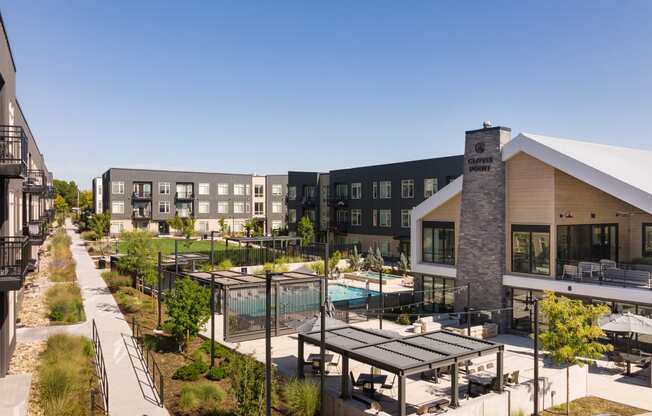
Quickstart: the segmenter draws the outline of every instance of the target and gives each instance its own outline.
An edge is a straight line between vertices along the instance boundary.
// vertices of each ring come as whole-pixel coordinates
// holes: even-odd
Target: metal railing
[[[105,362],[98,330],[94,318],[92,321],[92,341],[95,353],[95,368],[99,386],[97,390],[91,389],[91,413],[94,414],[96,410],[101,410],[104,415],[109,415],[109,386]],[[98,391],[101,396],[101,401],[99,409],[95,402],[95,398]]]
[[[0,125],[0,167],[11,166],[17,167],[9,171],[2,171],[2,174],[12,177],[25,177],[27,173],[27,157],[28,153],[27,138],[22,126],[10,125]]]
[[[138,323],[134,317],[132,320],[132,328],[133,336],[140,351],[141,355],[145,362],[146,370],[155,389],[158,395],[159,400],[158,405],[163,408],[164,405],[165,381],[162,371],[157,363],[153,354],[150,349],[145,347],[144,342],[145,333],[143,331],[143,326]]]
[[[30,245],[26,236],[13,236],[11,237],[0,237],[0,279],[3,277],[19,277],[24,278],[27,272],[30,256],[29,251]]]
[[[558,260],[556,266],[555,275],[557,280],[570,280],[578,282],[596,284],[600,285],[652,289],[652,265],[648,264],[625,263],[621,262],[580,261],[576,260]]]
[[[190,200],[194,199],[194,193],[192,192],[176,192],[175,195],[175,199],[180,200]]]
[[[43,193],[47,191],[46,180],[44,171],[39,169],[27,169],[27,175],[23,184],[23,188],[24,192],[35,193]]]
[[[38,245],[43,244],[47,234],[47,223],[43,218],[38,220],[31,220],[25,225],[24,230],[24,235],[28,236],[30,244]]]
[[[152,198],[152,194],[151,192],[141,191],[134,191],[132,195],[133,199],[150,199]]]

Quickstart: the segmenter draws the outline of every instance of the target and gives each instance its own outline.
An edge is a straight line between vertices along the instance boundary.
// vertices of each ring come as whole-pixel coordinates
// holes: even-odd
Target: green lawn
[[[185,240],[177,240],[179,253],[190,252],[210,252],[210,240],[193,240],[188,246]],[[158,246],[158,250],[164,255],[174,254],[175,250],[175,239],[169,238],[164,238],[160,239],[155,239],[154,242]],[[214,241],[214,248],[216,251],[225,249],[226,247],[223,242]],[[125,248],[123,242],[119,242],[119,251],[123,253]],[[237,247],[237,243],[233,247]]]

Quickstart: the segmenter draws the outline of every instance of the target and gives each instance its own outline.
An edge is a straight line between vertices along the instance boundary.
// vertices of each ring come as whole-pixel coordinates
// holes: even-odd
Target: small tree
[[[185,237],[186,242],[185,240],[184,244],[189,247],[191,243],[190,239],[195,235],[195,219],[191,217],[180,217],[177,215],[172,219],[168,220],[167,222],[169,226],[177,231],[181,236]]]
[[[123,232],[121,236],[124,248],[124,255],[119,259],[118,264],[120,269],[131,274],[135,279],[141,279],[150,285],[154,283],[156,278],[157,254],[156,247],[152,235],[145,231],[133,231],[129,232]]]
[[[357,250],[357,246],[354,246],[353,252],[350,256],[349,261],[350,266],[353,271],[359,271],[361,267],[362,258],[360,254],[359,254]]]
[[[219,218],[218,223],[219,221],[220,231],[223,236],[229,232],[229,227],[226,223],[226,222],[225,218]]]
[[[569,415],[570,366],[576,364],[581,366],[588,361],[600,358],[605,352],[613,350],[613,346],[596,341],[605,334],[597,324],[599,319],[610,312],[607,305],[586,305],[580,300],[573,300],[562,296],[558,297],[552,292],[547,292],[543,300],[539,301],[539,305],[544,318],[547,323],[547,329],[538,336],[546,353],[557,365],[566,365],[566,414]]]
[[[403,252],[401,252],[400,257],[398,264],[398,268],[400,273],[403,275],[405,275],[409,269],[409,262],[407,258]]]
[[[67,213],[69,209],[69,205],[68,204],[62,195],[56,195],[55,199],[54,200],[54,206],[57,213],[61,214],[65,214]]]
[[[313,224],[307,216],[303,216],[299,222],[297,226],[297,232],[299,236],[300,236],[302,240],[302,244],[306,245],[307,244],[311,244],[314,240],[315,235],[314,228]]]
[[[189,278],[182,278],[175,281],[175,290],[171,292],[165,297],[165,301],[168,317],[164,324],[164,328],[171,334],[183,349],[191,339],[198,335],[203,325],[207,322],[210,317],[210,310],[209,306],[210,298],[210,291],[193,280]]]
[[[106,237],[109,234],[111,222],[111,214],[108,212],[93,215],[89,220],[89,228],[97,234],[98,238]]]
[[[257,362],[256,359],[250,356],[237,354],[231,365],[231,378],[232,388],[237,405],[234,413],[238,416],[258,416],[264,413],[265,399],[265,378],[264,367]],[[276,377],[272,377],[272,400],[276,401]]]

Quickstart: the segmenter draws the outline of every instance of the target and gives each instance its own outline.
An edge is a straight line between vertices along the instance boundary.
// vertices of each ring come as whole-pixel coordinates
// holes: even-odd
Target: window
[[[218,186],[218,195],[229,195],[229,184],[225,183],[219,183]]]
[[[380,199],[390,199],[391,197],[391,182],[389,181],[381,181],[380,184]]]
[[[124,214],[125,204],[124,206],[124,201],[113,201],[112,204],[112,213],[115,214]]]
[[[151,183],[133,183],[133,194],[135,197],[146,198],[151,198],[152,187]]]
[[[348,197],[348,184],[344,184],[340,183],[336,185],[335,190],[337,200],[338,199],[347,199]]]
[[[438,191],[438,185],[437,178],[428,178],[424,179],[424,197],[427,198],[431,196]]]
[[[362,184],[360,183],[352,183],[351,186],[351,199],[361,199],[362,195]]]
[[[344,209],[338,209],[336,212],[336,223],[339,224],[347,224],[348,222],[348,210]]]
[[[454,305],[454,296],[455,290],[450,290],[456,287],[455,279],[447,279],[439,276],[421,275],[423,292],[423,307],[425,311],[437,313],[446,312],[452,312]]]
[[[264,203],[262,202],[255,202],[254,205],[254,215],[259,215],[257,216],[264,215]]]
[[[119,234],[123,232],[124,230],[124,226],[122,223],[118,222],[111,222],[110,231],[111,234]]]
[[[218,214],[226,214],[229,212],[228,207],[229,205],[227,201],[218,201],[217,210]]]
[[[378,211],[377,209],[373,209],[372,212],[372,224],[374,227],[378,226]]]
[[[244,202],[234,202],[233,205],[233,213],[240,214],[244,213]]]
[[[208,233],[209,231],[209,225],[208,221],[200,221],[198,224],[198,229],[200,233]]]
[[[377,199],[378,197],[378,182],[375,182],[375,180],[372,184],[372,197],[373,199]]]
[[[289,186],[288,189],[288,199],[291,200],[296,200],[296,186]]]
[[[198,204],[198,213],[203,214],[209,214],[210,212],[210,205],[208,201],[200,201]]]
[[[546,225],[512,225],[512,272],[539,274],[546,275],[550,275],[550,227]]]
[[[403,209],[405,210],[401,210],[401,227],[404,228],[410,228],[411,222],[411,210]]]
[[[112,182],[112,194],[120,194],[120,195],[124,194],[124,182],[122,181],[118,181],[116,182]]]
[[[271,224],[271,229],[274,230],[280,230],[282,227],[282,222],[278,220],[273,220]]]
[[[422,262],[451,265],[455,265],[455,234],[453,222],[440,222],[424,221],[422,231]]]
[[[379,226],[384,227],[391,227],[391,210],[388,210],[382,209],[380,210],[379,211]]]
[[[402,198],[407,199],[414,198],[414,180],[412,179],[408,179],[406,180],[402,180],[401,183],[401,194]]]
[[[264,185],[255,185],[254,188],[254,197],[259,198],[265,197],[264,196]]]
[[[168,201],[159,201],[159,213],[166,214],[170,213],[170,202]]]
[[[282,194],[282,184],[273,184],[272,187],[272,195],[277,196],[281,196]]]
[[[193,214],[193,203],[191,202],[177,202],[175,206],[176,213],[179,217],[184,218],[191,217]]]
[[[282,203],[280,202],[273,202],[272,205],[272,213],[276,213],[277,214],[282,213]]]
[[[362,215],[361,213],[361,209],[352,209],[351,212],[351,225],[356,226],[361,226],[362,221],[361,220]]]
[[[644,257],[648,257],[652,256],[652,224],[648,223],[645,223],[641,226],[643,227],[642,234],[643,238],[642,245],[643,250],[642,255]]]
[[[289,223],[296,223],[296,209],[289,209],[288,212],[288,219]]]
[[[251,203],[249,202],[245,202],[245,213],[250,213],[251,211]]]
[[[189,183],[177,183],[176,186],[176,192],[177,198],[187,199],[188,198],[192,198],[194,197],[193,192],[193,184]]]
[[[314,209],[306,209],[304,212],[304,216],[306,216],[310,221],[314,223],[316,220],[316,214]]]
[[[309,201],[314,201],[315,199],[315,186],[309,185],[303,187],[303,196],[304,200]]]
[[[233,193],[234,195],[238,195],[240,196],[245,195],[245,188],[246,188],[245,184],[234,184],[233,187]]]
[[[251,195],[251,186],[250,184],[246,184],[245,187],[245,194],[248,195],[246,196]]]
[[[210,187],[208,183],[199,183],[198,188],[199,195],[209,195],[209,191]]]
[[[170,183],[168,182],[159,182],[159,194],[164,195],[169,195],[170,193]]]

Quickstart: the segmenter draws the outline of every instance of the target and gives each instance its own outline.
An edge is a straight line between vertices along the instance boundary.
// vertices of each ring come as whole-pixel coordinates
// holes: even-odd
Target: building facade
[[[103,212],[103,194],[102,177],[95,177],[92,181],[93,206],[93,212],[98,214]]]
[[[16,68],[13,58],[5,24],[0,13],[0,24],[2,28],[0,43],[0,377],[4,377],[7,373],[16,342],[16,327],[17,307],[22,296],[22,288],[26,274],[33,269],[38,257],[38,248],[43,242],[47,233],[47,227],[53,216],[52,205],[52,175],[47,169],[44,158],[29,127],[24,113],[16,97]]]
[[[334,242],[347,244],[359,243],[365,250],[369,247],[378,247],[385,256],[398,257],[401,252],[409,256],[411,209],[462,174],[462,156],[446,157],[336,170],[327,173],[307,172],[288,172],[288,230],[295,233],[298,221],[305,215],[313,222],[322,239],[327,231]]]
[[[146,230],[159,234],[167,234],[171,232],[168,222],[176,216],[194,218],[196,231],[201,234],[207,234],[213,231],[221,231],[220,220],[233,232],[243,232],[245,221],[256,218],[268,235],[275,230],[282,231],[286,228],[285,213],[282,206],[279,213],[278,202],[284,201],[287,190],[287,175],[258,176],[246,174],[235,174],[157,170],[111,168],[102,175],[101,182],[94,186],[94,197],[98,199],[100,195],[95,190],[101,189],[101,207],[103,211],[111,213],[111,234],[118,234],[123,231],[138,229]],[[93,204],[97,208],[100,202],[96,199]]]
[[[478,309],[507,309],[509,313],[496,314],[504,325],[516,330],[530,331],[532,322],[530,301],[548,291],[594,303],[607,303],[615,313],[628,311],[652,317],[652,192],[652,181],[649,169],[652,152],[535,135],[523,133],[512,139],[509,128],[488,126],[482,129],[466,132],[464,174],[414,209],[412,220],[412,270],[416,273],[415,290],[423,294],[424,308],[432,312],[465,310],[467,296],[466,289],[470,285],[471,307]]]

